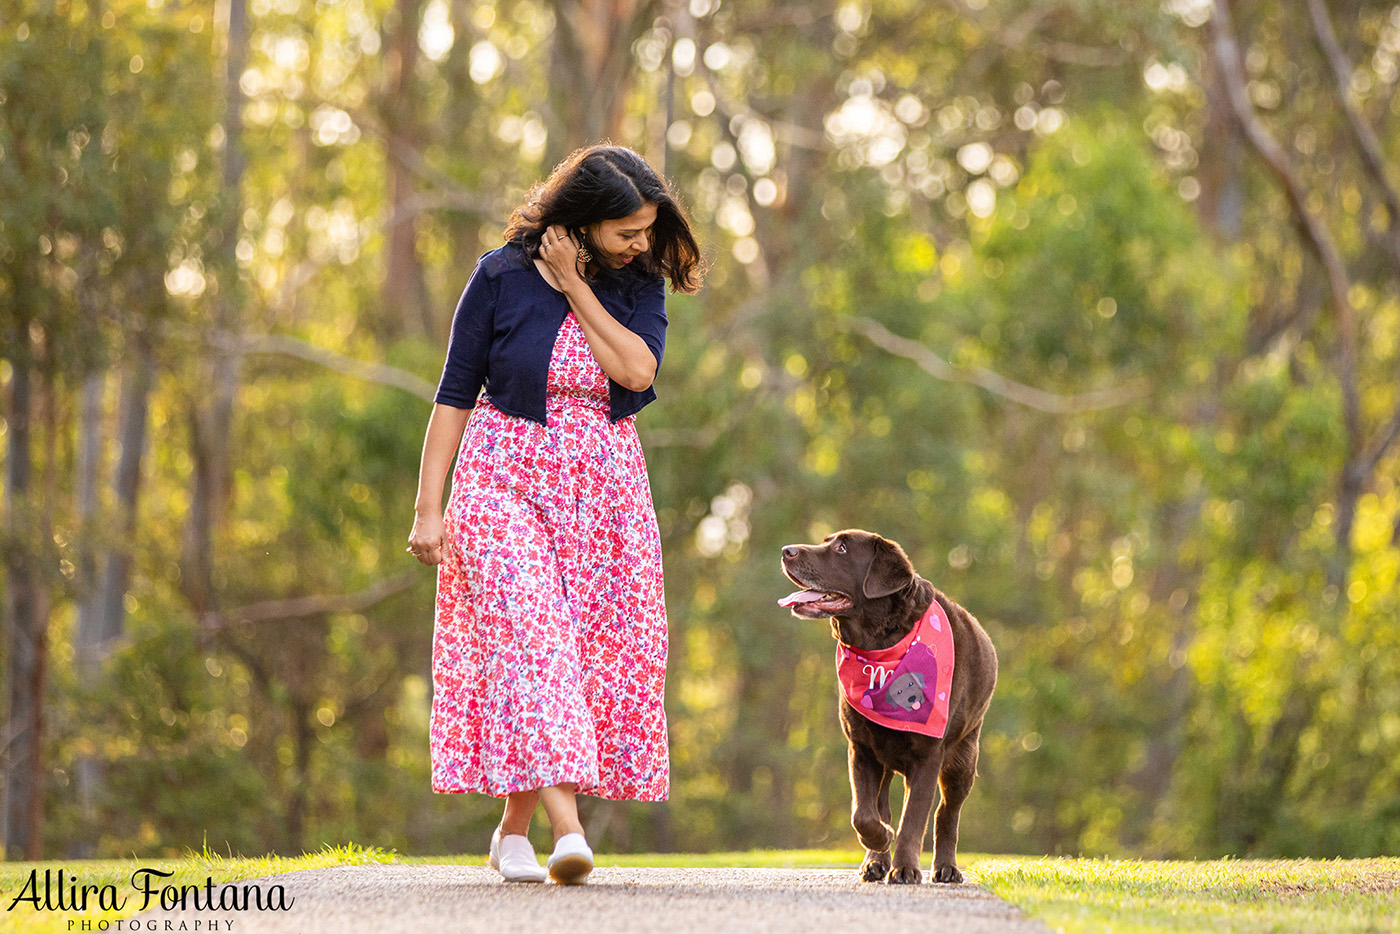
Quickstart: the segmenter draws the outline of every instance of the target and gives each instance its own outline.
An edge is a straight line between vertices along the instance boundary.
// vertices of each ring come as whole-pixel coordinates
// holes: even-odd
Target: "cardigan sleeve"
[[[665,280],[658,276],[639,285],[635,293],[635,309],[628,328],[642,338],[656,359],[659,372],[664,351],[667,320],[665,309]]]
[[[459,300],[454,314],[446,359],[434,402],[462,409],[473,408],[487,375],[487,364],[493,332],[499,279],[487,276],[484,263],[478,263]]]

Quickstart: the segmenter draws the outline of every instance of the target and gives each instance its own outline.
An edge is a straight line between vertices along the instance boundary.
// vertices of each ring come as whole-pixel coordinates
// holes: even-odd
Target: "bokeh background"
[[[481,851],[499,812],[490,798],[431,794],[427,738],[434,575],[404,555],[424,430],[458,291],[524,191],[572,148],[604,137],[635,147],[672,181],[700,233],[712,271],[698,296],[674,296],[658,401],[638,416],[665,545],[673,785],[667,805],[586,803],[593,844],[610,852],[854,844],[828,628],[780,610],[779,546],[858,525],[902,541],[922,573],[980,617],[999,648],[1002,668],[961,839],[972,851],[1156,856],[1392,854],[1400,850],[1400,293],[1400,5],[1370,0],[838,0],[0,0],[0,305],[4,582],[3,839],[7,858],[294,852],[349,840],[419,854]]]

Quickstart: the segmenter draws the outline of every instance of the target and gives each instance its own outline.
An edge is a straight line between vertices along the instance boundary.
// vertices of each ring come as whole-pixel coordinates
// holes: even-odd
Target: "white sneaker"
[[[555,848],[547,863],[549,876],[557,883],[566,885],[583,884],[593,869],[593,853],[582,834],[578,833],[571,833],[563,836],[556,842]]]
[[[506,882],[543,882],[547,877],[546,869],[540,866],[533,847],[524,835],[502,835],[499,825],[493,833],[491,840],[488,861],[491,867],[498,870]]]

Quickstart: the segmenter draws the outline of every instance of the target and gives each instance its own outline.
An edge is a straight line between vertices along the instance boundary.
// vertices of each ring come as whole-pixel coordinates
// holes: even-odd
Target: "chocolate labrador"
[[[836,532],[815,545],[787,545],[782,550],[782,568],[787,577],[803,589],[778,602],[797,616],[810,619],[831,618],[837,653],[841,724],[848,741],[853,804],[852,823],[867,853],[860,869],[863,880],[905,884],[921,883],[920,857],[937,786],[943,794],[935,819],[933,881],[953,884],[964,880],[956,864],[959,812],[975,780],[981,727],[996,681],[997,657],[991,640],[974,617],[916,573],[902,546],[873,533],[855,529]],[[890,785],[896,771],[905,778],[906,796],[897,839],[891,826]]]

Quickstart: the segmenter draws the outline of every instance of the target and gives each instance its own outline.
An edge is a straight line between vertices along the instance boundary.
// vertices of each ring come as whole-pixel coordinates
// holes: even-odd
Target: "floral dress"
[[[667,635],[660,543],[645,463],[632,417],[609,420],[609,381],[594,359],[574,314],[567,314],[550,357],[546,424],[506,415],[482,398],[466,425],[445,518],[447,540],[439,569],[432,661],[434,688],[430,729],[433,791],[478,792],[499,796],[573,781],[578,792],[613,799],[665,800],[669,782],[667,732],[663,704]]]

